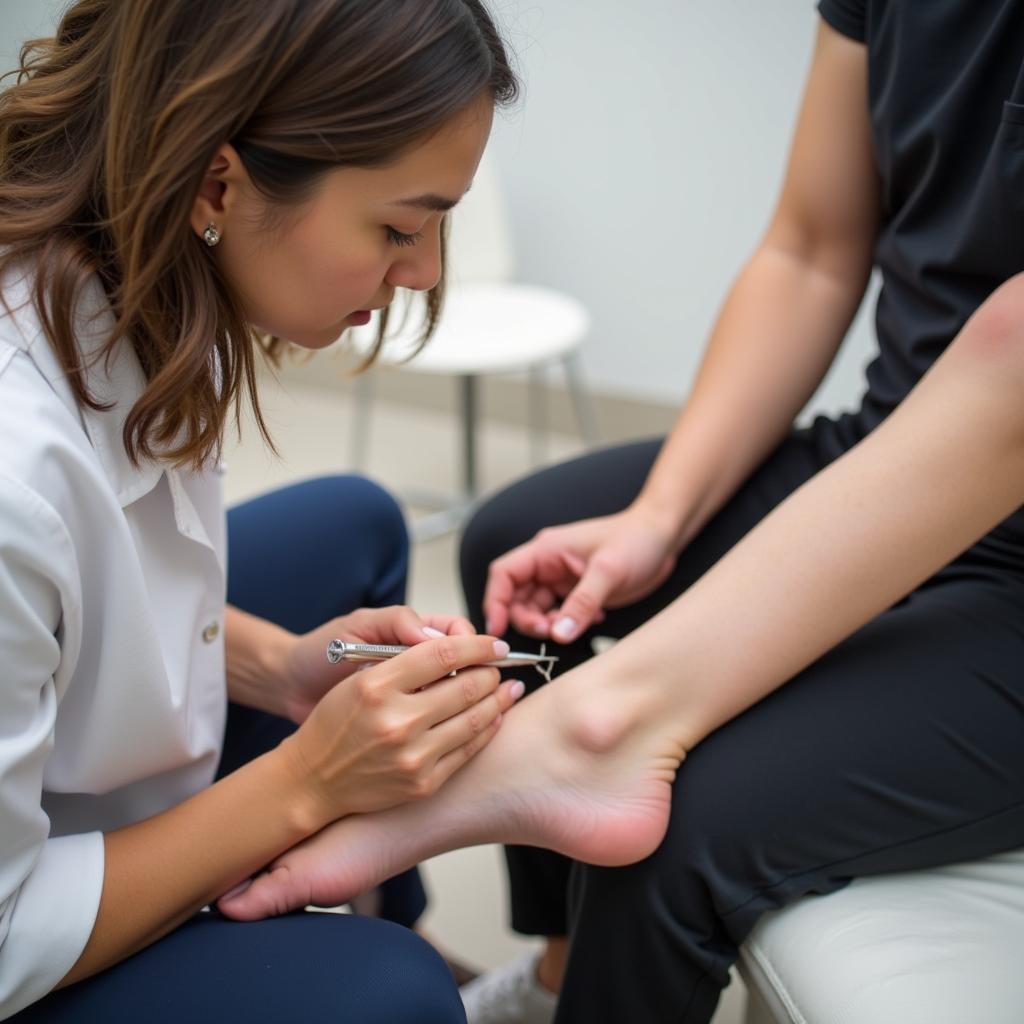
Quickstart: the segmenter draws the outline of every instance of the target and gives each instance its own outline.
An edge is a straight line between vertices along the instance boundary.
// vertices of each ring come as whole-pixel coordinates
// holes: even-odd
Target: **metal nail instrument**
[[[351,643],[337,639],[331,641],[327,648],[327,659],[332,665],[342,661],[351,662],[374,662],[387,660],[408,650],[409,646],[397,645],[378,645]],[[549,682],[553,666],[558,656],[546,655],[546,645],[542,645],[540,654],[534,654],[512,651],[504,658],[483,663],[489,667],[507,667],[528,666],[534,668]]]

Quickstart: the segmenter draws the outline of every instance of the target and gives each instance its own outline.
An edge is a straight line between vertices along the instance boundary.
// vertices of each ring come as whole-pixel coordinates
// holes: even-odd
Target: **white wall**
[[[813,0],[769,4],[759,0],[492,0],[519,57],[528,88],[522,110],[498,122],[494,147],[513,207],[522,278],[563,287],[590,304],[597,326],[586,358],[590,379],[600,390],[671,400],[684,394],[727,286],[765,228],[781,179],[818,20]],[[874,343],[868,317],[862,318],[814,407],[833,410],[860,397],[860,374]]]
[[[731,279],[764,228],[780,182],[817,20],[813,0],[633,0],[491,0],[517,53],[526,82],[526,100],[515,113],[499,120],[493,149],[512,204],[521,278],[569,289],[591,307],[597,324],[585,358],[592,387],[609,393],[676,401],[686,392],[710,326]],[[21,40],[46,28],[61,0],[0,0],[0,57],[9,68]],[[872,341],[870,326],[863,317],[814,407],[833,409],[853,402]]]
[[[67,0],[0,0],[0,73],[13,69],[16,65],[17,57],[21,44],[27,39],[51,34],[58,12],[67,5]]]

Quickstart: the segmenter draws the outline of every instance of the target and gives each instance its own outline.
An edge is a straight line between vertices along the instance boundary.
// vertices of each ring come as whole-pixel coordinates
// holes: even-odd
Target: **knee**
[[[340,527],[353,538],[357,538],[364,551],[378,552],[380,561],[407,563],[409,551],[409,536],[403,513],[396,499],[383,487],[367,478],[355,475],[339,475],[322,478],[314,482],[317,489],[316,499],[326,518],[331,523],[332,543],[336,544]]]
[[[459,544],[459,566],[464,588],[468,595],[482,590],[490,563],[519,542],[510,540],[511,517],[505,505],[503,494],[498,494],[480,507],[472,517],[462,533]]]
[[[338,475],[319,479],[316,483],[320,489],[318,497],[328,509],[333,510],[338,520],[354,516],[362,527],[360,534],[372,531],[389,540],[392,545],[407,551],[409,543],[408,532],[403,513],[397,501],[392,494],[380,485],[364,477],[353,475]]]
[[[445,962],[433,947],[409,930],[387,922],[377,920],[371,923],[381,936],[373,951],[372,966],[361,982],[365,992],[379,1000],[379,1014],[359,1018],[369,1024],[464,1024],[465,1017],[457,987]]]
[[[300,485],[304,507],[310,510],[302,520],[302,541],[291,548],[294,558],[304,551],[306,574],[320,581],[312,585],[314,590],[332,594],[332,606],[320,609],[320,613],[343,614],[356,607],[401,604],[404,600],[409,558],[409,538],[402,511],[393,496],[381,486],[363,477],[352,475],[339,475],[319,478]]]
[[[463,536],[462,551],[464,561],[475,556],[486,566],[492,560],[535,536],[541,529],[560,523],[568,523],[600,513],[593,508],[592,493],[594,483],[613,471],[604,466],[605,453],[591,453],[570,461],[535,471],[510,484],[481,505],[466,528]]]

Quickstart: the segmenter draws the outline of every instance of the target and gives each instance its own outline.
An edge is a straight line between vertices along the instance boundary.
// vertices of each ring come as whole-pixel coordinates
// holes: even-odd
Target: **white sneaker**
[[[554,1020],[557,997],[542,987],[537,977],[537,965],[540,958],[540,953],[530,953],[505,966],[485,973],[460,989],[469,1024],[550,1024]]]

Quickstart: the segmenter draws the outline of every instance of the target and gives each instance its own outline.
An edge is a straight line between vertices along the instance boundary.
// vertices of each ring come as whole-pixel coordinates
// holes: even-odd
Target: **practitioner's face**
[[[441,226],[446,209],[457,202],[470,187],[491,130],[494,105],[484,97],[448,123],[442,130],[386,168],[338,168],[324,175],[311,198],[298,207],[269,212],[282,215],[267,221],[268,201],[256,190],[236,151],[229,144],[220,148],[196,200],[190,224],[199,236],[212,220],[223,236],[213,253],[220,269],[241,298],[251,322],[262,331],[315,350],[335,342],[347,328],[367,321],[369,311],[389,305],[398,287],[420,291],[432,289],[441,277]]]

